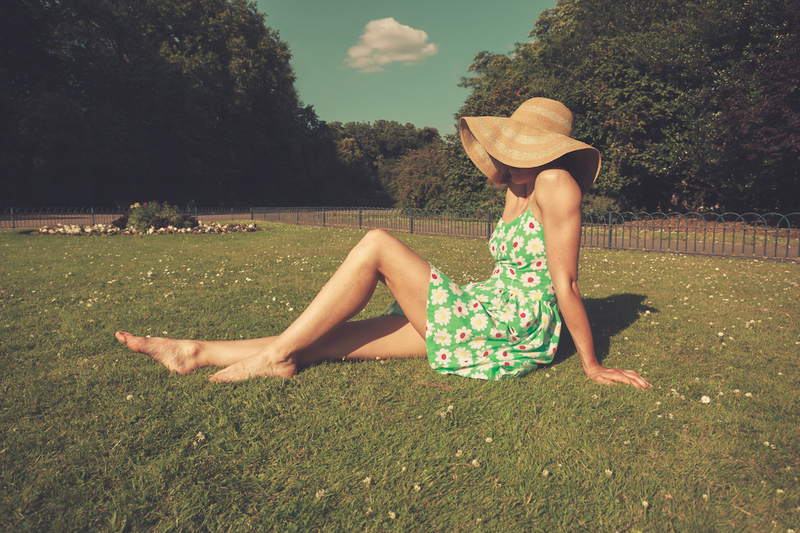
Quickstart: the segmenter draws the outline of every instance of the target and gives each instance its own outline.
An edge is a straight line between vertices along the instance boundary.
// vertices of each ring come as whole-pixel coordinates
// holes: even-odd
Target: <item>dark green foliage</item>
[[[800,141],[796,133],[800,124],[800,101],[797,88],[800,77],[800,43],[797,36],[799,5],[797,1],[731,2],[717,0],[634,2],[610,0],[559,0],[554,8],[543,12],[531,32],[534,42],[518,45],[511,55],[477,54],[470,69],[473,75],[461,84],[472,91],[458,115],[508,115],[525,99],[541,95],[564,102],[576,115],[576,137],[597,147],[604,154],[604,167],[594,191],[618,201],[625,208],[669,209],[709,207],[790,211],[800,209]]]
[[[178,207],[166,203],[154,202],[147,202],[141,205],[137,204],[132,205],[129,215],[126,216],[127,226],[133,227],[139,232],[145,232],[150,228],[158,229],[165,228],[172,226],[176,228],[192,228],[198,225],[196,218],[182,214]]]
[[[123,215],[113,221],[112,221],[111,225],[120,229],[124,229],[127,227],[128,223],[128,218],[129,218],[128,214],[123,214]]]
[[[597,213],[618,212],[622,211],[620,204],[611,198],[594,194],[585,194],[582,200],[582,211],[586,214],[597,212]]]
[[[383,120],[369,123],[325,123],[297,97],[289,47],[246,0],[6,0],[0,4],[0,169],[4,205],[32,206],[128,204],[138,198],[155,197],[177,204],[286,206],[327,204],[442,208],[492,208],[502,203],[502,191],[490,186],[465,155],[455,134],[442,140],[435,129]],[[509,115],[528,97],[543,96],[562,101],[576,113],[576,136],[601,150],[605,161],[593,193],[617,202],[621,209],[713,209],[800,211],[800,39],[800,1],[731,2],[727,0],[560,0],[532,23],[531,42],[518,44],[510,54],[477,53],[461,85],[471,91],[456,116]]]
[[[207,205],[246,203],[273,205],[314,202],[331,190],[316,190],[312,180],[323,181],[326,147],[333,143],[311,108],[298,101],[288,45],[264,23],[265,17],[244,0],[147,0],[143,1],[75,0],[48,3],[43,0],[7,0],[0,9],[2,51],[0,65],[0,173],[4,178],[4,203],[22,205],[107,205],[153,195],[181,205],[192,200]],[[295,176],[303,176],[306,183],[295,185]]]
[[[435,154],[442,142],[437,130],[429,127],[419,129],[410,123],[403,125],[395,121],[378,120],[373,123],[333,123],[329,125],[335,139],[336,153],[336,166],[333,170],[333,181],[343,181],[346,175],[351,183],[349,205],[389,206],[394,205],[406,206],[407,196],[410,190],[415,188],[413,181],[419,177],[419,163],[425,158],[419,154]],[[422,171],[425,176],[436,180],[445,162],[439,157],[431,168]]]

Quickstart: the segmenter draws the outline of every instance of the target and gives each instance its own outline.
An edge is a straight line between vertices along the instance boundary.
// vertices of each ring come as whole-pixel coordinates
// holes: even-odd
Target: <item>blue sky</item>
[[[295,85],[304,103],[312,105],[320,119],[329,122],[375,121],[381,119],[437,128],[441,134],[454,132],[454,116],[469,93],[457,85],[465,75],[474,55],[485,49],[493,53],[509,53],[517,42],[528,42],[527,36],[542,10],[555,7],[555,0],[286,0],[256,0],[257,8],[267,15],[266,24],[280,33],[280,38],[289,44],[297,80]]]

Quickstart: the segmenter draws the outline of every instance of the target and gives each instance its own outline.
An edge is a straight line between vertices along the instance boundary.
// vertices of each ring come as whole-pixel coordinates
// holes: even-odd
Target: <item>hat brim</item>
[[[544,130],[509,118],[493,117],[465,117],[460,120],[459,131],[463,146],[473,163],[492,181],[502,183],[508,166],[519,168],[531,168],[545,165],[567,154],[573,154],[568,169],[585,195],[599,175],[601,160],[600,152],[587,144],[564,135]]]

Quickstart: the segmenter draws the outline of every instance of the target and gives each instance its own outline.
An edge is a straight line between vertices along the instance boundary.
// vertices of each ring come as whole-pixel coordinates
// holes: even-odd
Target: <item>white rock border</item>
[[[145,232],[138,232],[135,228],[129,227],[121,229],[111,224],[79,225],[66,225],[58,224],[54,226],[44,226],[33,232],[40,235],[94,236],[133,235],[193,234],[221,234],[260,231],[264,228],[259,228],[255,223],[247,224],[239,224],[235,223],[222,225],[218,223],[207,224],[201,223],[195,228],[177,228],[170,226],[156,230],[152,226]]]

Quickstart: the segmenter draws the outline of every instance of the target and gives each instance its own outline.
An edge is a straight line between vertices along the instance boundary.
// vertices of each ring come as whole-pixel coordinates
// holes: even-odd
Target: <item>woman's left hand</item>
[[[585,372],[588,377],[594,381],[602,384],[611,385],[618,383],[625,383],[633,386],[639,389],[643,390],[653,386],[643,378],[635,371],[601,366],[597,365],[589,369]]]

